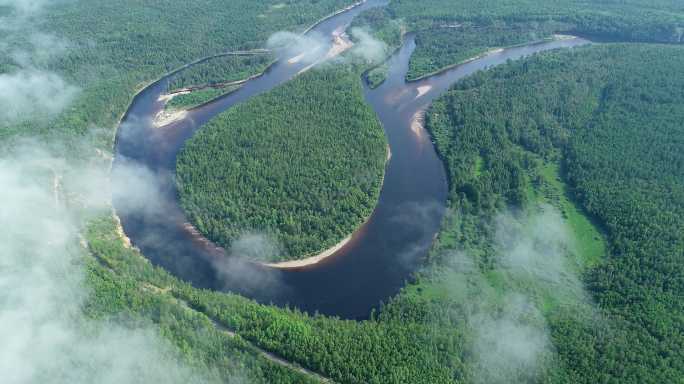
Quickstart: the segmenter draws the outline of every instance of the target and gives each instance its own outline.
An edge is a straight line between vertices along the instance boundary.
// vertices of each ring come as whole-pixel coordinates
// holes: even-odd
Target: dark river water
[[[408,35],[404,44],[390,59],[390,71],[387,81],[374,90],[365,88],[365,96],[383,125],[392,155],[388,164],[378,204],[368,222],[353,235],[351,241],[330,257],[315,265],[287,270],[266,267],[227,255],[193,230],[179,204],[174,178],[176,157],[186,140],[211,119],[232,106],[284,83],[309,66],[311,62],[289,63],[285,55],[261,76],[249,81],[237,91],[193,110],[184,118],[161,128],[153,128],[152,119],[164,106],[158,99],[165,91],[172,74],[149,86],[137,95],[118,129],[113,174],[114,193],[113,202],[125,233],[150,261],[197,287],[238,293],[263,303],[296,307],[302,310],[353,319],[366,319],[373,309],[397,294],[424,259],[440,227],[447,197],[447,185],[444,167],[434,150],[430,137],[420,125],[414,123],[414,117],[458,80],[477,71],[541,51],[587,44],[587,40],[575,39],[535,44],[501,51],[416,82],[404,82],[409,59],[415,47],[413,36]],[[366,9],[384,5],[385,1],[371,1],[323,21],[307,33],[328,36],[347,27],[355,16]]]

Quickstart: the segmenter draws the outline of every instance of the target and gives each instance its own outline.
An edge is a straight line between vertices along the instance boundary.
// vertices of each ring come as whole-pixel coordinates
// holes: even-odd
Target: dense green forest
[[[680,2],[673,0],[657,0],[653,1],[639,0],[624,1],[602,0],[588,2],[581,0],[553,0],[549,1],[533,0],[489,0],[485,1],[463,0],[431,0],[419,2],[411,0],[396,0],[389,5],[390,11],[396,18],[404,18],[408,22],[417,26],[442,25],[446,23],[470,21],[485,23],[498,19],[507,22],[533,21],[540,22],[553,21],[572,24],[571,30],[581,33],[609,37],[622,40],[673,43],[681,42],[683,37],[682,30],[684,26],[684,7]]]
[[[358,16],[351,24],[351,28],[360,28],[368,32],[385,43],[391,51],[401,46],[404,28],[403,21],[392,18],[386,7],[370,9]],[[386,63],[382,63],[368,70],[365,77],[371,87],[374,88],[380,85],[384,80],[389,69]]]
[[[189,3],[167,0],[151,2],[94,0],[89,2],[75,1],[46,3],[46,8],[40,15],[40,21],[36,27],[41,35],[53,34],[54,41],[45,39],[50,45],[42,49],[49,51],[58,48],[59,54],[33,54],[40,61],[32,63],[37,69],[54,71],[67,81],[79,85],[80,91],[70,109],[47,121],[21,121],[13,123],[0,132],[0,139],[9,136],[42,133],[69,138],[86,133],[92,127],[104,128],[113,134],[98,138],[98,145],[107,150],[112,147],[114,126],[132,99],[133,93],[165,73],[200,58],[224,52],[262,48],[270,34],[282,30],[303,30],[319,19],[353,2],[344,0],[306,0],[286,3],[284,7],[282,1],[233,1],[229,3],[213,0],[205,0]],[[30,43],[32,34],[26,22],[25,34],[13,34],[8,46],[22,48]],[[257,73],[264,65],[259,62],[257,67],[248,73]]]
[[[258,305],[237,295],[195,290],[150,267],[131,251],[122,252],[117,238],[102,239],[97,230],[88,238],[97,258],[117,272],[127,274],[160,289],[156,294],[169,300],[182,300],[198,312],[236,331],[247,340],[342,383],[423,383],[482,382],[481,376],[491,378],[491,382],[593,383],[597,382],[656,383],[681,381],[681,298],[681,221],[681,155],[676,149],[681,140],[682,86],[680,65],[684,51],[673,46],[607,45],[541,55],[466,79],[434,104],[426,122],[449,171],[452,211],[433,251],[430,264],[402,292],[367,322],[345,321]],[[541,203],[555,205],[579,242],[570,271],[580,277],[576,285],[520,276],[501,270],[493,218],[510,206],[534,213]],[[515,332],[542,321],[553,345],[541,354],[541,367],[529,370],[503,370],[509,381],[500,381],[492,374],[501,366],[482,367],[477,351],[479,311],[506,317],[508,291],[527,293],[543,315],[524,314],[521,328],[503,328]],[[476,269],[464,269],[454,252],[471,255]],[[588,300],[567,292],[586,286]],[[633,231],[633,225],[658,228],[649,232]],[[611,193],[610,199],[599,200],[597,194]],[[613,129],[615,117],[620,119],[620,130]],[[630,210],[650,208],[644,215]],[[588,156],[577,162],[580,151]],[[524,216],[515,220],[525,224]]]
[[[102,238],[95,230],[89,237],[92,251],[102,263],[145,284],[160,288],[154,296],[160,301],[184,300],[206,322],[205,315],[242,335],[245,339],[343,383],[424,383],[483,382],[478,377],[491,374],[495,367],[479,367],[474,346],[477,336],[473,307],[505,314],[506,291],[517,290],[529,294],[541,310],[553,345],[534,375],[516,370],[505,382],[591,383],[602,382],[639,383],[679,382],[683,374],[681,350],[682,290],[682,155],[677,149],[682,141],[682,80],[680,64],[684,50],[668,46],[606,45],[540,55],[468,78],[435,103],[428,115],[427,125],[449,170],[452,212],[433,251],[429,267],[368,322],[344,321],[262,306],[235,295],[195,290],[143,262],[133,251],[122,252],[117,238]],[[567,285],[521,277],[499,270],[495,229],[489,220],[510,206],[535,211],[540,203],[555,205],[580,241],[576,271],[590,299],[565,298]],[[454,248],[473,256],[475,269],[464,269],[454,258]],[[171,320],[165,316],[159,321],[166,327]],[[523,323],[540,321],[527,318]]]
[[[132,326],[149,325],[174,345],[182,361],[217,382],[306,383],[318,380],[263,356],[264,349],[341,383],[680,383],[684,378],[684,310],[683,131],[684,49],[669,45],[603,45],[540,55],[467,78],[434,104],[425,121],[448,170],[450,194],[448,216],[427,264],[402,291],[368,321],[354,322],[262,305],[236,295],[197,290],[152,265],[137,250],[124,244],[110,211],[90,213],[80,227],[86,283],[90,293],[83,310],[89,318]],[[17,136],[38,136],[45,141],[86,143],[65,145],[65,157],[88,157],[94,147],[111,153],[114,126],[137,90],[168,71],[193,60],[222,51],[260,48],[269,34],[281,29],[298,30],[352,1],[333,0],[200,2],[98,0],[58,2],[48,7],[38,28],[66,39],[58,55],[36,55],[30,66],[55,72],[80,88],[74,101],[57,117],[22,120],[0,128],[2,147],[10,146]],[[228,132],[215,143],[287,145],[288,152],[255,147],[251,152],[279,162],[257,164],[253,158],[240,158],[243,193],[262,171],[274,177],[257,179],[257,183],[275,182],[310,167],[294,169],[285,155],[315,157],[319,176],[294,174],[307,183],[323,197],[336,188],[338,166],[350,168],[373,162],[356,182],[357,200],[339,202],[368,211],[340,210],[335,213],[358,220],[372,208],[384,161],[382,132],[362,100],[357,81],[362,69],[339,67],[335,70],[314,71],[222,116],[196,138],[195,146],[212,131]],[[516,44],[517,36],[504,37],[509,30],[526,38],[540,38],[559,22],[566,30],[632,41],[681,42],[683,4],[677,0],[573,1],[507,0],[503,1],[394,0],[387,9],[369,12],[359,26],[383,25],[381,37],[395,47],[402,25],[420,34],[413,77],[429,73],[493,44]],[[551,277],[502,264],[501,222],[519,230],[504,235],[531,239],[535,246],[556,248],[569,266]],[[532,232],[555,222],[555,210],[576,244],[549,245]],[[449,25],[457,23],[474,33],[490,26],[500,37],[456,37],[460,45],[451,45]],[[505,344],[511,340],[525,347],[506,365],[509,350],[482,332],[488,330]],[[0,74],[11,74],[23,67],[13,56],[0,57]],[[327,148],[327,155],[360,151],[367,158],[326,158],[315,144]],[[269,201],[274,212],[256,211],[255,222],[287,212]],[[15,35],[0,48],[30,45],[27,35]],[[258,124],[272,128],[282,141],[248,130]],[[85,198],[72,193],[73,214],[82,213]],[[512,291],[527,298],[513,311],[510,307]],[[365,128],[366,142],[350,133],[353,126]],[[216,146],[217,160],[233,161]],[[196,149],[194,161],[210,163]],[[183,175],[220,170],[181,170]],[[256,105],[272,112],[254,116]],[[302,139],[302,131],[323,134]],[[320,95],[302,102],[303,93]],[[316,238],[325,232],[300,233]],[[533,363],[523,358],[535,350]],[[503,352],[492,361],[489,351]],[[9,32],[0,28],[3,44]],[[0,16],[10,13],[0,5]]]
[[[322,68],[306,73],[269,93],[232,108],[215,119],[190,140],[179,155],[177,165],[177,180],[183,208],[200,231],[227,249],[240,236],[252,233],[265,234],[282,246],[282,253],[269,256],[277,260],[295,259],[322,251],[338,243],[354,231],[369,216],[376,204],[384,171],[386,147],[383,131],[372,110],[365,104],[359,79],[361,73],[354,66],[340,65]]]
[[[166,110],[188,109],[196,107],[223,95],[234,91],[240,88],[240,85],[232,85],[234,86],[216,87],[217,88],[211,87],[194,90],[189,93],[184,93],[174,96],[165,106]]]
[[[608,255],[582,276],[603,320],[597,324],[581,320],[582,316],[566,310],[548,315],[555,348],[572,382],[660,383],[681,381],[684,376],[684,358],[682,354],[684,305],[681,294],[684,283],[684,224],[682,217],[684,191],[681,144],[684,139],[683,119],[684,49],[677,47],[634,45],[606,45],[544,55],[479,74],[464,81],[434,104],[428,116],[428,126],[449,169],[452,208],[463,214],[451,223],[459,240],[477,250],[479,267],[485,271],[492,268],[494,254],[489,248],[492,241],[492,229],[478,230],[476,224],[507,206],[524,206],[529,203],[529,188],[538,189],[549,181],[547,162],[560,164],[561,176],[570,184],[569,195],[607,233]]]
[[[220,84],[242,80],[261,72],[274,60],[270,54],[262,53],[263,54],[243,55],[231,55],[218,57],[190,67],[178,73],[170,82],[168,87],[170,92],[181,89]]]
[[[566,33],[618,41],[676,43],[684,43],[684,7],[680,2],[668,0],[654,1],[637,0],[616,2],[612,0],[587,1],[565,0],[544,1],[538,0],[473,1],[469,0],[434,0],[419,2],[412,0],[395,0],[383,11],[372,17],[366,17],[366,21],[377,30],[376,36],[392,46],[395,38],[387,33],[390,22],[401,23],[406,31],[416,32],[417,49],[411,59],[407,79],[417,79],[480,54],[492,48],[499,48],[549,38],[555,33]],[[377,84],[384,78],[382,71],[370,72],[371,84]]]
[[[34,115],[21,115],[8,121],[0,119],[0,153],[4,162],[9,150],[23,136],[54,148],[70,163],[87,173],[98,163],[104,172],[110,165],[100,163],[112,150],[115,127],[137,90],[171,70],[202,57],[227,51],[261,48],[270,34],[282,29],[301,31],[319,19],[353,2],[342,0],[308,0],[284,3],[277,1],[221,1],[205,0],[190,3],[174,1],[94,1],[3,2],[0,6],[0,87],[3,93],[13,92],[6,81],[16,78],[56,80],[58,75],[75,97],[59,114],[45,114],[37,109]],[[183,363],[199,370],[213,382],[296,383],[319,381],[263,357],[256,349],[239,337],[232,337],[220,331],[204,316],[185,309],[174,300],[159,297],[134,270],[146,271],[152,275],[161,275],[167,281],[176,281],[158,270],[154,270],[138,255],[122,247],[108,212],[94,212],[103,216],[107,225],[90,224],[79,228],[84,234],[89,233],[94,241],[84,260],[86,283],[90,296],[83,310],[87,317],[101,321],[104,329],[115,323],[135,327],[154,325],[155,332],[175,345]],[[130,257],[116,266],[124,268],[118,271],[91,258],[100,243],[95,239],[108,239],[109,252]],[[80,217],[84,213],[82,200],[87,192],[78,190],[78,185],[70,185],[73,207],[68,214]],[[263,69],[263,62],[256,67],[243,69],[252,75]],[[3,216],[6,225],[13,221],[12,217]],[[35,360],[27,356],[21,363],[29,363]],[[26,175],[27,184],[37,178]],[[25,80],[26,87],[39,85]],[[46,164],[57,169],[59,164]],[[42,378],[50,381],[59,377]]]
[[[552,36],[555,31],[566,30],[567,25],[550,21],[546,22],[514,22],[508,23],[498,20],[486,24],[466,23],[416,31],[416,48],[409,63],[409,71],[406,76],[408,80],[415,80],[433,73],[454,64],[457,64],[481,54],[492,48],[501,47],[508,47],[520,44],[538,41]]]

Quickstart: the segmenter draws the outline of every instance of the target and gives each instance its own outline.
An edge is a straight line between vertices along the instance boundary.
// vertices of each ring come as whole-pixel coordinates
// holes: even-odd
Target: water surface
[[[235,105],[284,83],[309,66],[306,62],[290,64],[285,57],[259,77],[249,81],[237,91],[191,111],[184,119],[161,128],[152,127],[152,117],[164,106],[158,99],[166,89],[170,76],[150,85],[135,98],[118,131],[113,175],[115,188],[114,204],[126,234],[150,261],[197,287],[239,293],[263,303],[295,306],[302,310],[354,319],[363,319],[398,292],[424,259],[440,227],[447,198],[447,184],[445,170],[435,151],[429,136],[420,125],[414,123],[414,117],[458,80],[475,72],[538,52],[587,44],[586,40],[578,39],[541,43],[505,50],[448,70],[420,81],[408,83],[404,81],[409,59],[415,47],[414,36],[408,35],[404,44],[391,58],[388,79],[376,89],[365,88],[365,96],[383,125],[392,154],[388,163],[379,201],[369,221],[354,234],[350,242],[332,256],[317,264],[302,268],[283,270],[266,267],[229,256],[193,230],[180,206],[174,179],[176,157],[186,140],[218,114]],[[356,15],[369,8],[383,5],[384,1],[371,1],[323,21],[307,33],[330,36],[336,31],[347,26]],[[148,172],[133,178],[129,173],[116,172],[131,164],[146,168]],[[131,204],[132,199],[145,204]]]

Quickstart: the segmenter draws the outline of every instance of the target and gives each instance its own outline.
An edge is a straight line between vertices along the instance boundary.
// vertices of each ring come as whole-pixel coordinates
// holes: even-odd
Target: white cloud
[[[0,375],[4,384],[58,383],[146,383],[155,382],[182,383],[203,381],[195,372],[179,364],[173,349],[150,329],[130,329],[117,324],[97,322],[83,316],[81,309],[90,293],[84,281],[83,250],[79,245],[78,225],[75,212],[70,211],[60,197],[64,191],[62,182],[68,176],[71,181],[80,174],[81,180],[74,184],[82,186],[94,183],[88,190],[95,191],[107,175],[94,177],[93,169],[82,173],[60,157],[54,156],[35,143],[27,142],[18,145],[0,159],[0,198],[3,202],[0,208],[0,293]]]

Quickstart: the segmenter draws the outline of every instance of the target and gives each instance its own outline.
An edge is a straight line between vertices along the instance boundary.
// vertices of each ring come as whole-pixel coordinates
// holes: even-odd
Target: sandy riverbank
[[[277,268],[287,269],[288,268],[295,268],[313,265],[318,263],[323,260],[331,256],[344,247],[353,237],[350,235],[334,246],[317,255],[303,259],[282,262],[272,263],[264,263],[263,265],[270,267]]]
[[[333,34],[333,43],[331,47],[324,57],[312,63],[304,68],[298,72],[298,75],[303,73],[309,70],[315,66],[324,62],[332,59],[340,55],[348,50],[353,47],[353,43],[344,32],[341,34]]]
[[[370,215],[359,228],[352,234],[348,236],[332,247],[314,256],[308,257],[303,259],[271,263],[261,263],[263,265],[274,268],[283,269],[296,268],[314,265],[331,256],[341,249],[351,241],[354,234],[370,220]],[[386,151],[386,161],[385,166],[391,160],[392,156],[391,148],[387,144]],[[384,183],[384,172],[380,184],[380,188]]]
[[[190,93],[190,91],[184,91],[175,93],[163,94],[159,96],[158,101],[163,103],[162,109],[155,116],[152,123],[154,128],[160,128],[186,117],[188,113],[187,110],[182,109],[178,110],[166,110],[165,107],[167,103],[171,101],[175,97],[181,95]]]
[[[122,241],[125,248],[132,248],[132,243],[130,239],[125,233],[120,219],[118,215],[114,212],[113,213],[113,218],[115,222],[116,228],[116,234],[119,236]]]

